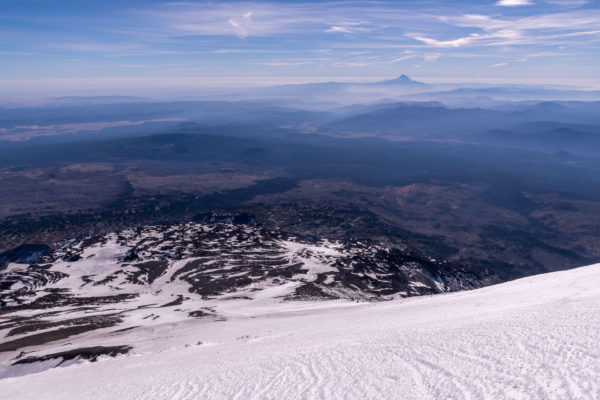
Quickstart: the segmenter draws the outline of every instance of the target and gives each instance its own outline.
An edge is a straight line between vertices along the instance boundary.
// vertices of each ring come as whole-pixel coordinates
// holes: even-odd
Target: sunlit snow
[[[266,302],[228,316],[226,321],[192,320],[161,325],[146,333],[146,343],[138,332],[130,333],[129,340],[143,343],[127,355],[0,380],[0,392],[5,399],[200,399],[284,399],[291,398],[490,399],[600,399],[600,264],[568,271],[545,274],[472,291],[371,303],[311,301],[278,303]],[[120,335],[117,342],[125,345],[129,336]],[[263,293],[267,299],[278,293]]]

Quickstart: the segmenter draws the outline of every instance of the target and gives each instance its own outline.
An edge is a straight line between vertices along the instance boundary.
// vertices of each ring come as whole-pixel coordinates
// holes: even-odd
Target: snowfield
[[[265,295],[270,301],[253,303],[252,307],[223,309],[224,321],[200,319],[167,323],[152,327],[152,331],[134,332],[136,343],[145,343],[125,355],[34,372],[40,365],[19,365],[27,375],[0,379],[0,392],[3,399],[278,399],[301,398],[363,399],[368,398],[413,399],[600,399],[600,268],[599,264],[573,270],[536,276],[472,291],[371,303],[356,303],[345,300],[272,302],[273,296]],[[119,336],[120,344],[127,344],[123,336]]]

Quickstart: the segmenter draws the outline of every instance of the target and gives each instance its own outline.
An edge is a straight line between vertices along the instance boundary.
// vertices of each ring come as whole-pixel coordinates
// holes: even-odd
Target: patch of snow
[[[108,344],[138,343],[129,356],[53,369],[24,376],[7,377],[0,381],[0,391],[6,399],[53,399],[74,398],[97,399],[187,399],[206,398],[215,399],[312,398],[353,399],[376,398],[405,399],[453,398],[490,399],[599,399],[600,393],[600,264],[572,270],[536,276],[472,291],[406,299],[374,304],[343,302],[273,302],[273,298],[292,289],[290,284],[272,287],[253,293],[258,302],[242,312],[231,304],[238,300],[218,300],[229,319],[219,322],[196,319],[139,328],[104,340]],[[146,314],[158,312],[163,317],[169,310],[145,310]]]

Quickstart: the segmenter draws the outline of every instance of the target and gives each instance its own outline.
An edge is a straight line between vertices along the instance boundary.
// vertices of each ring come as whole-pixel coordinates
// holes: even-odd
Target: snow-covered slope
[[[9,399],[174,399],[285,398],[502,399],[600,399],[600,264],[572,270],[537,276],[472,291],[371,303],[358,303],[341,300],[331,302],[313,301],[257,304],[234,311],[221,321],[201,319],[179,321],[136,332],[138,342],[148,341],[125,355],[48,370],[34,374],[0,380],[0,394]],[[105,344],[123,344],[124,336],[117,334]],[[34,364],[18,364],[25,370],[43,366]],[[169,343],[169,348],[153,344]]]
[[[209,299],[228,297],[250,297],[251,292],[291,281],[289,296],[296,297],[349,298],[365,300],[384,299],[459,290],[482,286],[477,277],[455,265],[408,254],[400,250],[352,239],[342,242],[304,238],[250,225],[237,225],[225,223],[188,223],[179,225],[149,226],[112,233],[106,235],[66,241],[58,244],[56,250],[32,264],[13,264],[0,272],[0,307],[28,304],[35,305],[50,293],[61,293],[63,297],[89,298],[95,296],[112,303],[108,297],[118,295],[136,298],[144,294],[154,295],[154,301],[172,301],[168,296],[187,294],[196,298]]]
[[[171,345],[169,341],[152,340],[158,335],[171,335],[183,326],[218,322],[241,315],[258,315],[292,307],[303,308],[310,299],[344,304],[350,301],[374,301],[468,289],[484,285],[477,276],[457,265],[409,254],[404,251],[354,239],[333,242],[323,239],[300,237],[249,224],[215,223],[188,223],[179,225],[147,226],[94,237],[74,239],[57,244],[56,248],[31,264],[10,263],[0,271],[0,367],[42,360],[57,363],[66,357],[83,357],[93,359],[100,355],[162,349]]]

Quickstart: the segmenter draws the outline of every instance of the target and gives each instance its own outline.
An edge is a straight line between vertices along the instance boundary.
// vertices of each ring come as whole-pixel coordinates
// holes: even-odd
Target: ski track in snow
[[[600,264],[572,270],[536,276],[472,291],[398,300],[373,304],[314,302],[304,302],[302,306],[275,304],[271,313],[240,315],[221,322],[199,321],[172,327],[165,339],[173,343],[172,350],[137,352],[92,363],[86,362],[23,376],[0,380],[0,392],[5,399],[268,399],[376,399],[600,399]]]

